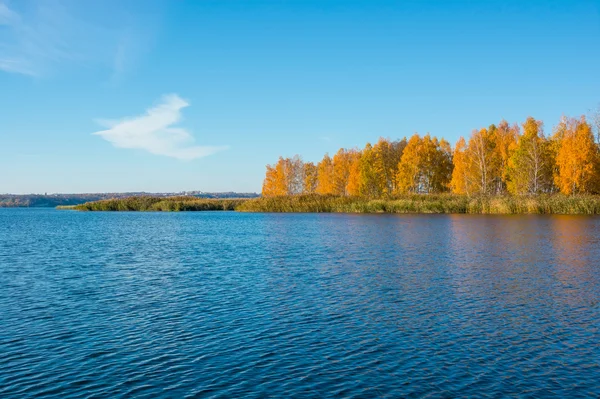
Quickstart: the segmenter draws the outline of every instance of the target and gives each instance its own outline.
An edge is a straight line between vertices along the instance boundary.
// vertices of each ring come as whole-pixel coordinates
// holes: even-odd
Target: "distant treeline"
[[[289,196],[269,197],[248,200],[237,207],[236,211],[255,212],[309,212],[313,213],[328,212],[353,213],[425,213],[468,214],[572,214],[596,215],[600,214],[600,196],[586,195],[541,194],[536,196],[514,196],[510,195],[496,196],[469,196],[462,194],[443,193],[445,194],[410,194],[395,196],[383,199],[375,199],[363,197],[311,194]]]
[[[94,201],[111,197],[100,194],[63,194],[41,195],[34,194],[28,195],[17,195],[8,194],[4,195],[0,195],[0,208],[5,207],[52,207],[74,205],[83,203],[89,201]]]
[[[32,194],[28,195],[0,194],[0,207],[51,207],[75,205],[81,204],[92,201],[96,201],[108,199],[118,199],[122,198],[146,196],[159,197],[163,198],[176,196],[178,193],[159,193],[151,194],[140,192],[130,192],[128,193],[101,193],[79,194],[52,194],[48,195]],[[256,198],[260,194],[252,193],[240,193],[232,192],[212,193],[196,191],[186,192],[186,197],[193,198]]]
[[[112,199],[89,202],[75,206],[72,209],[83,211],[215,211],[219,210],[231,211],[248,199],[207,199],[190,196],[164,197],[138,196],[116,199]]]
[[[390,198],[397,195],[450,193],[473,196],[536,195],[561,193],[567,195],[600,193],[600,147],[596,139],[600,139],[600,117],[595,117],[591,123],[583,116],[577,119],[563,117],[550,135],[544,133],[542,122],[531,117],[519,126],[505,121],[472,132],[468,141],[461,137],[453,148],[447,140],[417,134],[397,141],[382,138],[374,145],[367,143],[363,149],[341,149],[331,158],[327,153],[319,163],[305,162],[297,155],[291,158],[280,158],[273,166],[268,164],[262,190],[263,197],[315,194],[372,198]]]

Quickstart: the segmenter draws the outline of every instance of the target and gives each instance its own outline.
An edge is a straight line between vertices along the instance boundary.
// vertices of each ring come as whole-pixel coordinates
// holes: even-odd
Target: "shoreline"
[[[583,215],[600,215],[600,195],[588,195],[568,196],[560,194],[530,196],[526,197],[512,196],[472,196],[449,194],[416,194],[380,199],[312,194],[307,195],[268,197],[249,199],[204,199],[193,197],[155,197],[145,196],[95,201],[73,206],[61,206],[56,209],[84,211],[131,211],[135,212],[154,211],[175,212],[198,211],[227,211],[269,213],[379,213],[402,214],[486,214],[509,215],[532,214]]]

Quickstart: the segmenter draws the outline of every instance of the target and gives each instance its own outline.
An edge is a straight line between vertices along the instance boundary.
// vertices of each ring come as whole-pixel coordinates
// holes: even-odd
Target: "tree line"
[[[274,165],[267,165],[262,191],[264,197],[312,194],[381,198],[407,194],[428,194],[449,192],[466,195],[528,195],[561,193],[566,194],[600,194],[600,120],[600,111],[590,122],[583,116],[576,118],[563,117],[548,136],[544,133],[543,122],[529,116],[523,124],[510,124],[506,121],[473,131],[468,140],[460,136],[453,149],[448,141],[427,135],[415,134],[411,137],[393,141],[382,137],[373,146],[369,143],[362,149],[341,149],[331,158],[327,153],[319,163],[304,162],[299,155],[289,158],[280,157]]]

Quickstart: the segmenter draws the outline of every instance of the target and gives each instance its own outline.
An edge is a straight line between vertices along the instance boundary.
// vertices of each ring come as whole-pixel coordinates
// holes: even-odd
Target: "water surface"
[[[83,213],[42,209],[0,209],[0,398],[58,397],[63,398],[138,398],[389,397],[597,397],[600,392],[600,218],[573,216],[390,215],[190,213]]]

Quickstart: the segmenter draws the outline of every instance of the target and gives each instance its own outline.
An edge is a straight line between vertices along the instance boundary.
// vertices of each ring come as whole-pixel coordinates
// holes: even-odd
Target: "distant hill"
[[[61,205],[76,205],[91,201],[96,201],[104,199],[123,198],[138,196],[168,197],[173,196],[191,196],[199,198],[255,198],[261,196],[256,193],[223,192],[215,193],[196,191],[187,191],[189,192],[165,193],[153,193],[139,192],[117,193],[95,193],[73,194],[28,194],[24,195],[6,194],[0,194],[0,208],[5,207],[55,207]]]

